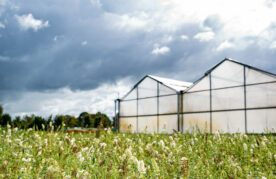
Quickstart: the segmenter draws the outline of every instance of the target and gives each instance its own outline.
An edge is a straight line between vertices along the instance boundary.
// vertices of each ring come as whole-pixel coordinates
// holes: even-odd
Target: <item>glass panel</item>
[[[174,96],[167,96],[159,97],[159,114],[173,113],[177,113],[177,95],[172,95]]]
[[[137,99],[137,88],[133,89],[129,94],[126,94],[128,95],[124,97],[124,100]]]
[[[138,100],[138,115],[144,115],[153,114],[157,114],[157,97],[153,98],[141,99]]]
[[[149,97],[156,96],[157,96],[157,82],[153,80],[148,77],[144,79],[138,86],[138,94],[139,98]]]
[[[137,119],[136,117],[132,117],[128,118],[120,117],[119,121],[120,127],[120,132],[136,132],[136,125]]]
[[[183,106],[184,110],[182,111],[186,112],[190,112],[205,111],[209,111],[210,109],[210,92],[208,91],[204,91],[202,92],[184,93],[183,102]]]
[[[144,116],[142,117],[138,117],[138,132],[145,133],[156,133],[157,131],[157,116],[148,116],[144,117]]]
[[[191,132],[195,130],[200,130],[202,132],[207,131],[205,132],[210,132],[210,113],[194,113],[192,114],[185,114],[183,115],[184,125],[183,127],[184,131],[182,132]]]
[[[271,83],[269,84],[265,84],[248,86],[246,87],[247,93],[247,107],[250,108],[263,107],[267,107],[276,106],[276,83]]]
[[[219,66],[211,72],[212,89],[226,87],[234,86],[243,85],[244,80],[243,73],[243,66],[230,61],[225,61]]]
[[[267,82],[276,81],[276,76],[271,75],[255,70],[247,68],[246,69],[246,84],[250,84],[259,83]]]
[[[121,101],[120,104],[120,116],[136,116],[137,114],[137,100],[132,100],[130,101]]]
[[[159,95],[164,95],[175,94],[177,93],[173,90],[159,83]]]
[[[276,113],[276,109],[264,109],[262,110],[247,110],[247,128],[248,132],[253,133],[266,133],[271,132],[275,133],[276,129],[276,119],[275,121]]]
[[[178,130],[177,119],[177,115],[163,115],[159,116],[159,133],[173,133],[173,132]]]
[[[212,93],[212,109],[214,110],[218,110],[235,109],[239,109],[244,108],[244,88],[242,87],[236,87],[234,88],[230,88],[218,90],[213,90]]]
[[[188,92],[196,91],[205,90],[211,89],[210,88],[209,76],[207,76],[203,78],[198,82],[190,89],[189,88]]]
[[[244,110],[242,110],[240,111],[219,112],[213,112],[212,115],[212,131],[213,133],[217,131],[219,131],[223,133],[230,133],[245,132],[245,121],[244,116],[245,118]]]

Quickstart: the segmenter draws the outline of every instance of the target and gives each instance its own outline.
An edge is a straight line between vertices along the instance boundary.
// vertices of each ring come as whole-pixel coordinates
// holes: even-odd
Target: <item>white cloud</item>
[[[145,28],[147,24],[146,17],[147,19],[147,15],[143,12],[136,14],[124,14],[122,15],[113,13],[105,12],[104,17],[105,15],[105,19],[111,26],[111,28],[115,28],[114,27],[120,30],[125,30],[123,31],[129,32],[137,30],[141,30],[148,31],[148,28]]]
[[[186,35],[182,35],[179,37],[183,40],[188,40],[190,38]]]
[[[85,46],[89,43],[87,41],[83,41],[81,44],[83,46]]]
[[[32,14],[28,13],[30,14],[28,14],[20,16],[19,15],[15,15],[15,17],[18,22],[20,26],[23,30],[34,29],[32,30],[36,31],[43,28],[48,27],[49,27],[49,23],[48,21],[38,20],[40,19],[35,19]]]
[[[1,28],[4,29],[5,27],[5,25],[4,24],[0,22],[0,30]]]
[[[0,61],[9,61],[10,59],[10,57],[6,56],[1,56],[0,54]]]
[[[9,0],[0,0],[0,5],[4,6],[8,1]]]
[[[160,47],[160,49],[157,45],[152,51],[152,54],[158,55],[159,54],[165,54],[170,52],[170,48],[166,46]]]
[[[73,91],[68,88],[64,88],[53,91],[39,92],[25,92],[22,97],[17,99],[13,101],[4,101],[4,108],[6,112],[12,114],[12,116],[20,115],[20,116],[33,114],[42,116],[46,117],[50,115],[64,114],[68,114],[76,116],[85,111],[91,113],[101,112],[105,113],[110,117],[114,116],[114,100],[118,98],[119,93],[121,98],[131,87],[129,77],[124,79],[120,80],[114,84],[104,84],[95,89],[91,90],[81,91]]]
[[[276,49],[276,41],[273,41],[270,45],[270,47],[268,48],[272,49]]]
[[[202,32],[195,35],[194,38],[197,39],[202,42],[203,41],[209,41],[213,39],[215,34],[211,31],[207,31],[209,32]]]
[[[100,1],[101,0],[90,0],[91,4],[95,7],[96,7],[100,8],[102,5]]]
[[[234,46],[234,44],[229,42],[230,41],[225,40],[227,41],[225,41],[218,46],[216,50],[219,51],[221,51],[228,48],[233,48]]]

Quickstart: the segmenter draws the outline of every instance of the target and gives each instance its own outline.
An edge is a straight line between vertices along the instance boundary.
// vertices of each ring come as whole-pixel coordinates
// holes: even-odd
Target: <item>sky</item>
[[[121,97],[139,80],[147,74],[155,75],[184,81],[193,82],[199,78],[208,70],[226,57],[257,67],[276,74],[276,0],[233,0],[229,1],[223,0],[194,1],[182,0],[119,0],[115,1],[105,0],[45,0],[41,1],[33,0],[24,1],[20,0],[0,0],[0,103],[4,108],[4,112],[9,113],[13,116],[34,114],[44,116],[66,114],[77,116],[84,111],[94,113],[99,111],[108,114],[111,118],[114,114],[114,99]]]

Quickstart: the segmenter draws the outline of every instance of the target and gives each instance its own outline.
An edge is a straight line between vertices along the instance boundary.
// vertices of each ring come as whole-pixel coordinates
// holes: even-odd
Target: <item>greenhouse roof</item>
[[[182,91],[186,89],[192,85],[193,83],[182,81],[175,80],[161,77],[151,75],[147,75],[151,78],[156,80],[157,81],[158,81],[166,86],[167,86],[177,91]]]

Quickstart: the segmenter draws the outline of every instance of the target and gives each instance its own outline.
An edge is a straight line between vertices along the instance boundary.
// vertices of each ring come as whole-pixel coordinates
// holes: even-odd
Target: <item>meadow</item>
[[[33,129],[23,130],[7,128],[0,128],[0,178],[276,178],[276,158],[275,135],[218,134],[220,133],[210,134],[197,132],[188,134],[146,134],[114,133],[109,130],[100,132],[100,135],[93,133],[66,133],[46,131],[36,131]]]

